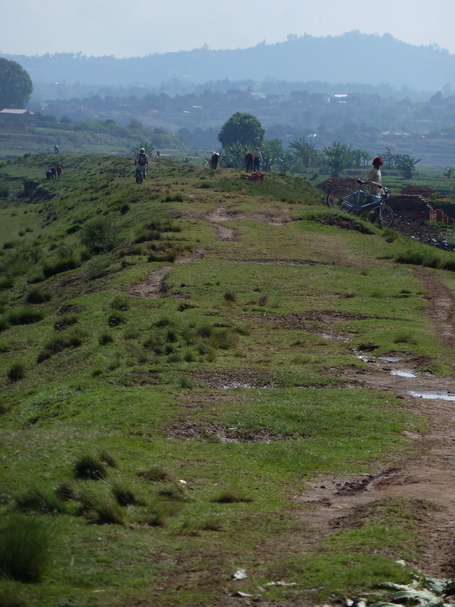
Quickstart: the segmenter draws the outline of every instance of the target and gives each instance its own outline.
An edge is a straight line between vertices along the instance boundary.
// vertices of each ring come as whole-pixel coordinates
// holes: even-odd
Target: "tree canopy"
[[[17,62],[0,58],[0,109],[6,109],[10,108],[19,109],[23,109],[29,100],[33,89],[32,81],[28,73]]]
[[[259,146],[263,143],[265,132],[259,120],[254,116],[248,113],[236,112],[222,127],[218,135],[218,139],[223,147],[230,146],[237,143],[250,148]]]

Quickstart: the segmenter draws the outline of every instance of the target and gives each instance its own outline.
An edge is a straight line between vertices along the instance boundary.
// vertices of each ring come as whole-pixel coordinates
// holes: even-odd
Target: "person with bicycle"
[[[382,198],[382,194],[384,189],[380,182],[382,182],[381,167],[383,164],[383,160],[379,157],[375,157],[372,163],[373,167],[370,171],[368,177],[369,190],[373,201],[374,200],[380,201]]]
[[[145,149],[142,147],[136,157],[135,163],[136,167],[136,173],[141,170],[144,180],[146,176],[146,169],[148,166],[149,158],[148,154],[145,153]]]

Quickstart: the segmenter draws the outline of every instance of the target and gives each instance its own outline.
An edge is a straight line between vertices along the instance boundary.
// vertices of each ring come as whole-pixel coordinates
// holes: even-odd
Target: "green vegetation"
[[[413,450],[408,434],[427,431],[426,421],[412,412],[394,392],[355,387],[344,372],[366,368],[356,351],[418,359],[422,371],[453,373],[453,350],[442,348],[425,315],[426,292],[403,256],[412,240],[353,218],[338,226],[341,215],[322,205],[325,196],[303,177],[272,173],[259,183],[246,182],[236,168],[212,173],[204,166],[158,158],[151,160],[146,181],[138,188],[129,158],[64,155],[65,177],[46,184],[41,178],[49,156],[40,153],[27,158],[27,177],[41,182],[35,193],[23,196],[21,160],[0,167],[0,181],[8,182],[14,195],[0,206],[0,281],[1,327],[0,360],[2,476],[0,490],[0,591],[38,607],[69,602],[83,606],[115,607],[144,600],[162,606],[210,605],[239,590],[276,602],[325,600],[355,595],[384,581],[409,582],[419,546],[418,522],[433,506],[417,501],[373,502],[321,538],[306,518],[310,507],[301,500],[312,480],[322,476],[371,474]],[[430,250],[447,265],[425,264],[453,291],[455,276],[448,264],[451,254],[414,243],[411,248],[425,257]],[[231,578],[239,567],[249,572],[241,584]],[[404,558],[410,566],[395,563]]]

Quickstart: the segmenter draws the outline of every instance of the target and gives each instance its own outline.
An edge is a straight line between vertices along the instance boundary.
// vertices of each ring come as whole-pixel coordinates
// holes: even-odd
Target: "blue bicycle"
[[[377,223],[384,227],[389,227],[393,224],[394,218],[393,210],[384,203],[389,196],[387,188],[383,188],[383,194],[378,196],[374,196],[360,187],[368,182],[361,179],[356,179],[359,185],[358,189],[354,191],[341,187],[336,188],[329,193],[327,197],[327,205],[331,208],[335,208],[347,213],[353,213],[359,215],[367,213],[367,220],[373,223]]]

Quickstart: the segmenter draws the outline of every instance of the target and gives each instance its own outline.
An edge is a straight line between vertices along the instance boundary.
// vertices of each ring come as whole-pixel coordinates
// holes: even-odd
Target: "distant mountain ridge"
[[[211,50],[206,47],[192,50],[131,58],[99,57],[90,57],[80,54],[63,53],[43,56],[0,55],[21,64],[35,82],[53,82],[59,80],[68,84],[72,83],[127,86],[134,83],[152,87],[176,79],[186,82],[199,83],[220,79],[236,80],[253,79],[258,82],[273,79],[292,81],[325,81],[331,83],[340,82],[378,85],[382,83],[398,88],[407,87],[412,89],[439,90],[450,87],[455,88],[455,55],[435,46],[414,46],[397,40],[389,34],[371,35],[354,31],[339,36],[317,37],[306,35],[301,37],[291,36],[284,42],[273,44],[262,43],[248,49],[224,50]]]

